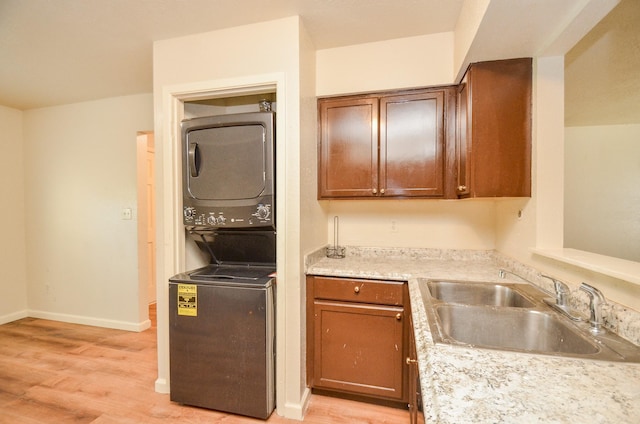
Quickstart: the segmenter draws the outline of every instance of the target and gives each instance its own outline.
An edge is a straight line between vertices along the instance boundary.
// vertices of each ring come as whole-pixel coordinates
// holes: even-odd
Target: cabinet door
[[[413,196],[426,197],[444,197],[445,143],[444,114],[445,95],[443,91],[430,91],[420,93],[394,96],[385,96],[380,99],[380,175],[379,191],[381,195],[388,196],[409,197]]]
[[[403,396],[403,363],[405,355],[403,344],[404,309],[399,307],[315,301],[314,306],[314,363],[315,387],[402,400]]]
[[[356,98],[345,99],[323,99],[319,103],[320,140],[318,190],[319,197],[369,197],[377,195],[378,173],[378,99],[370,97]]]
[[[531,193],[531,130],[532,86],[532,60],[528,58],[475,63],[471,65],[468,71],[468,133],[470,172],[467,177],[471,197],[529,197]]]

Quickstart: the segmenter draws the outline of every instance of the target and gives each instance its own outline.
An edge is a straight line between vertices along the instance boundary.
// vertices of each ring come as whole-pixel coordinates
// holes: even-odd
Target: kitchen
[[[518,260],[543,267],[548,272],[576,283],[583,279],[600,283],[608,298],[638,309],[638,304],[627,304],[638,298],[636,286],[534,256],[528,251],[532,247],[559,247],[562,239],[562,190],[555,182],[562,173],[563,105],[562,75],[563,61],[561,56],[537,57],[536,87],[534,128],[533,197],[529,199],[454,201],[316,201],[316,156],[315,100],[318,96],[404,87],[449,84],[457,72],[453,65],[462,61],[454,52],[455,40],[464,39],[464,34],[443,33],[316,51],[304,31],[304,23],[295,17],[160,42],[154,48],[154,96],[143,95],[86,105],[109,113],[115,121],[122,118],[112,110],[129,106],[140,116],[136,130],[149,128],[155,120],[157,141],[170,132],[171,97],[186,98],[193,92],[203,93],[235,87],[287,86],[278,99],[287,107],[279,114],[282,142],[278,156],[288,165],[279,174],[279,193],[286,193],[279,209],[286,239],[279,243],[278,257],[286,257],[286,263],[279,264],[278,274],[288,283],[282,285],[279,327],[278,352],[285,352],[278,360],[280,364],[296,364],[278,377],[278,413],[293,417],[302,415],[307,394],[304,383],[304,293],[301,289],[304,279],[304,255],[331,241],[333,216],[341,216],[341,241],[348,245],[453,248],[499,250]],[[173,163],[165,144],[158,151],[164,172],[159,172],[158,180],[166,186],[164,196],[158,198],[162,238],[158,240],[160,266],[158,300],[162,306],[168,277],[185,268],[180,236],[176,231],[170,187],[174,178],[168,173]],[[48,270],[29,270],[29,278],[18,276],[22,289],[7,288],[19,306],[5,306],[1,316],[28,309],[92,316],[86,310],[60,307],[69,295],[65,286],[52,284],[48,293],[42,285]],[[25,184],[35,190],[17,190],[17,197],[26,196],[27,209],[27,254],[13,253],[10,264],[25,263],[41,246],[45,246],[44,263],[51,268],[62,262],[54,252],[56,238],[31,223],[40,221],[37,206],[46,187],[27,178]],[[76,115],[80,108],[68,107],[26,111],[23,116],[12,110],[3,113],[17,136],[28,141],[26,151],[35,155],[42,146],[36,140],[46,140],[45,129],[36,131],[34,123],[42,124]],[[134,301],[135,289],[114,285],[113,289],[106,289],[107,300],[101,316],[114,321],[141,322]],[[197,46],[231,39],[255,41],[255,34],[271,33],[271,39],[258,56],[248,59],[235,51],[215,51],[215,57],[207,57]],[[166,334],[159,332],[159,390],[166,390],[167,358],[162,352],[167,349]],[[129,315],[125,317],[112,313],[108,305],[122,302]],[[25,162],[26,174],[38,176],[41,171],[31,163]],[[64,208],[48,205],[56,213],[55,220],[64,219]],[[59,138],[64,138],[64,130],[48,127]],[[155,119],[147,109],[151,102],[155,102]],[[80,252],[73,250],[66,257],[84,257]],[[93,133],[99,124],[93,122],[86,130]],[[61,291],[54,304],[50,299],[56,290]],[[391,232],[392,221],[396,222],[398,232]],[[107,171],[103,171],[105,180],[114,176]],[[226,66],[217,65],[222,54]],[[46,153],[55,158],[57,154],[49,148]],[[84,239],[80,238],[73,244],[82,246]],[[164,319],[159,311],[159,328]],[[72,289],[82,292],[86,289],[80,286]],[[273,42],[282,47],[274,51]],[[118,280],[117,273],[107,279]],[[127,147],[119,147],[126,156]],[[361,77],[364,68],[368,78]]]

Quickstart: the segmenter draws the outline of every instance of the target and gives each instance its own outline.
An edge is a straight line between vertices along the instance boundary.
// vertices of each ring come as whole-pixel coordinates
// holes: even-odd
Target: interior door
[[[154,165],[155,155],[154,137],[153,133],[143,133],[137,136],[138,172],[138,256],[140,290],[145,290],[149,304],[156,303],[156,239],[155,234],[156,228],[155,205],[155,169]]]

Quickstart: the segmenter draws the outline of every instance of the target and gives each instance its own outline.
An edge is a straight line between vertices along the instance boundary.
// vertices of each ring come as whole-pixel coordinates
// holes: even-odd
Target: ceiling
[[[0,104],[22,110],[123,95],[152,92],[152,45],[154,41],[298,15],[302,20],[317,49],[322,49],[434,33],[453,31],[464,0],[54,0],[0,0]]]
[[[454,31],[459,20],[465,24],[466,13],[484,13],[464,62],[516,57],[564,54],[620,0],[473,0],[462,7],[466,0],[0,0],[0,105],[23,110],[126,95],[152,92],[152,57],[154,41],[299,15],[317,50],[412,36]],[[636,96],[628,101],[640,104],[640,87],[629,74],[638,76],[640,56],[638,21],[640,0],[623,0],[618,8],[629,7],[631,11],[617,12],[618,18],[604,19],[599,26],[609,25],[600,31],[609,40],[611,31],[635,36],[630,47],[615,56],[626,60],[625,66],[615,66],[617,74],[591,74],[599,68],[593,64],[618,64],[605,48],[597,55],[574,60],[567,57],[567,72],[585,74],[575,78],[590,82],[597,90],[576,89],[572,95],[568,82],[566,105],[570,111],[577,102],[581,116],[598,114],[602,109],[601,99],[612,93],[632,93]],[[611,43],[590,42],[607,47]],[[618,23],[621,18],[628,18],[625,24]]]

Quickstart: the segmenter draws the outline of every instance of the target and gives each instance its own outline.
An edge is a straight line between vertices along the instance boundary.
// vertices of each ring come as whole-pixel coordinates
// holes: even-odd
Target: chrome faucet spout
[[[507,274],[509,274],[516,277],[521,280],[531,283],[530,281],[523,277],[513,272],[503,269],[499,269],[499,278],[504,279],[506,278]]]
[[[601,291],[594,287],[583,282],[580,287],[580,289],[588,294],[590,299],[590,317],[589,321],[591,325],[591,331],[594,333],[599,333],[604,331],[603,327],[604,323],[602,312],[602,305],[607,304],[606,300]]]

